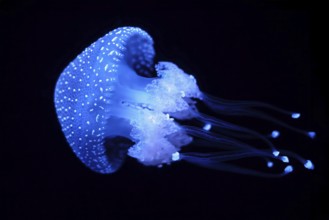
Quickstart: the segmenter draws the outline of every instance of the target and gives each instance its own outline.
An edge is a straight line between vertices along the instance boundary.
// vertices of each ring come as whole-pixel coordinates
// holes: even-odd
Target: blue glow
[[[295,113],[291,114],[291,116],[293,119],[297,119],[300,118],[301,114],[299,113]]]
[[[276,157],[280,154],[280,152],[276,150],[271,153]]]
[[[176,152],[172,154],[172,161],[178,161],[180,159],[180,155],[179,152]]]
[[[268,161],[267,164],[268,167],[271,168],[273,167],[274,163],[272,161]]]
[[[132,139],[129,135],[129,123],[124,123],[125,118],[118,115],[123,114],[130,110],[124,106],[121,110],[116,107],[121,105],[116,103],[120,102],[120,97],[125,97],[129,89],[136,81],[136,87],[148,84],[152,80],[144,80],[135,73],[135,71],[146,74],[145,70],[150,69],[153,63],[154,51],[152,38],[146,33],[138,28],[126,27],[119,28],[105,35],[92,44],[74,59],[63,71],[57,82],[55,92],[55,104],[58,117],[67,140],[74,152],[84,164],[96,172],[105,173],[115,172],[120,166],[124,159],[117,160],[106,154],[120,149],[107,149],[104,145],[104,140],[109,137],[116,136],[120,136]],[[123,82],[122,88],[119,88],[117,81]],[[128,101],[135,98],[132,94]],[[111,123],[116,126],[107,126]]]
[[[292,172],[293,171],[293,167],[290,165],[288,165],[284,170],[284,171],[286,174]]]
[[[316,132],[310,131],[309,133],[308,131],[308,136],[313,139],[316,137]]]
[[[273,130],[271,134],[271,137],[274,138],[274,139],[279,137],[280,136],[280,132],[276,130]]]
[[[204,125],[203,129],[207,131],[209,131],[211,128],[212,127],[211,124],[208,123]]]
[[[279,158],[283,161],[281,162],[288,163],[289,163],[289,158],[286,156],[282,156]]]
[[[251,175],[278,177],[292,171],[294,167],[290,165],[277,173],[267,173],[257,169],[251,169],[235,164],[235,161],[244,158],[252,160],[256,159],[267,162],[267,167],[272,167],[276,164],[288,163],[290,159],[286,156],[279,157],[280,152],[270,138],[277,138],[281,133],[277,130],[273,130],[270,136],[264,132],[254,130],[222,120],[223,115],[255,118],[273,123],[295,132],[314,138],[315,132],[305,132],[271,116],[267,111],[291,116],[295,119],[300,117],[300,113],[292,113],[269,104],[253,101],[231,101],[212,96],[201,91],[194,76],[186,73],[172,62],[161,62],[154,64],[154,56],[153,39],[142,29],[134,27],[122,27],[114,30],[99,39],[88,47],[69,64],[60,75],[55,88],[54,101],[58,119],[66,139],[76,156],[88,167],[95,172],[104,173],[112,173],[117,171],[123,163],[127,155],[134,158],[144,165],[158,167],[182,160],[209,168]],[[309,160],[305,160],[298,154],[281,152],[286,155],[301,162],[308,169],[313,169],[313,165]],[[206,115],[196,108],[201,101],[216,116]],[[187,125],[186,121],[191,122],[194,126]],[[187,147],[193,142],[194,148]],[[268,127],[264,127],[264,131],[268,131]]]
[[[304,162],[304,167],[308,169],[313,170],[314,169],[314,165],[310,160],[306,160],[305,164]]]

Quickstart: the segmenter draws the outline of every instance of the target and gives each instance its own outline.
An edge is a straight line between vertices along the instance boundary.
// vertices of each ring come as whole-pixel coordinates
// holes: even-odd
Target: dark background
[[[322,4],[287,1],[220,1],[216,4],[203,1],[198,2],[140,1],[46,1],[2,1],[0,3],[0,56],[2,105],[1,103],[3,136],[1,143],[2,160],[1,172],[0,219],[254,219],[299,219],[328,219],[328,161],[327,138],[328,110],[326,88],[329,84],[322,75],[328,73],[328,67],[323,64],[329,58],[321,52],[327,52],[327,36],[323,31],[326,26],[327,12]],[[188,73],[194,74],[202,90],[223,98],[234,99],[256,99],[301,112],[304,117],[293,124],[298,127],[317,130],[318,138],[313,141],[295,135],[283,137],[282,145],[310,159],[315,163],[316,169],[310,172],[300,167],[291,175],[277,179],[267,179],[205,169],[184,163],[176,163],[161,169],[142,166],[130,157],[118,172],[110,175],[100,175],[89,170],[76,158],[66,141],[58,123],[53,104],[53,93],[56,81],[62,71],[75,56],[97,39],[115,28],[128,25],[141,27],[153,37],[157,54],[156,60],[166,60],[174,62]],[[274,128],[267,124],[262,131],[267,132]]]

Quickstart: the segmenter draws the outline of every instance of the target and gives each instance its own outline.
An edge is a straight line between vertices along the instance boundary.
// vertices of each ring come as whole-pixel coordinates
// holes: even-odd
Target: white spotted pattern
[[[102,173],[110,173],[115,171],[111,163],[105,153],[103,142],[106,136],[105,132],[107,124],[105,120],[109,117],[106,107],[110,101],[106,99],[115,88],[118,75],[118,67],[127,64],[123,53],[127,50],[137,50],[133,48],[126,48],[127,41],[133,36],[138,36],[145,41],[145,39],[150,50],[148,61],[142,60],[144,62],[152,62],[153,56],[153,42],[150,36],[141,29],[132,27],[124,27],[113,30],[92,44],[81,53],[68,65],[60,76],[57,82],[55,92],[55,105],[59,121],[66,138],[75,153],[80,159],[85,164],[94,171]]]

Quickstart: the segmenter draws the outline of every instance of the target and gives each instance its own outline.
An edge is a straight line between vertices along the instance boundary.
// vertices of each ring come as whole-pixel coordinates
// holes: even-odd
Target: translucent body
[[[169,62],[161,62],[154,67],[153,63],[154,51],[152,38],[141,29],[132,27],[123,27],[114,30],[98,40],[85,50],[65,68],[58,80],[55,91],[55,105],[58,117],[67,140],[74,152],[84,164],[94,171],[101,173],[113,173],[122,165],[126,154],[137,159],[145,165],[159,166],[181,160],[216,169],[222,169],[236,172],[268,176],[272,175],[257,171],[229,165],[224,162],[249,157],[259,157],[264,158],[268,161],[267,165],[271,167],[272,160],[278,160],[283,163],[289,163],[288,156],[292,156],[305,164],[305,168],[312,169],[313,165],[310,160],[305,160],[297,155],[286,151],[283,156],[265,136],[254,131],[231,124],[199,113],[195,105],[197,101],[203,101],[210,109],[220,113],[254,116],[257,112],[250,111],[250,106],[269,108],[286,113],[282,110],[266,104],[251,102],[230,102],[212,97],[201,92],[194,77],[185,73],[174,64]],[[188,152],[180,153],[182,147],[191,143],[195,138],[204,140],[203,146],[217,149],[215,153]],[[236,133],[262,140],[268,149],[260,150],[231,137]],[[202,123],[202,127],[183,126],[176,121],[196,120]],[[298,129],[293,128],[264,114],[257,114],[261,118],[275,122],[299,132],[305,133]],[[216,127],[226,132],[229,136],[221,135],[211,132]],[[273,175],[280,175],[293,171],[292,165],[287,165],[282,173]],[[289,113],[293,119],[299,118],[300,113]],[[279,131],[272,131],[272,139],[279,136]],[[157,77],[147,77],[155,70]]]

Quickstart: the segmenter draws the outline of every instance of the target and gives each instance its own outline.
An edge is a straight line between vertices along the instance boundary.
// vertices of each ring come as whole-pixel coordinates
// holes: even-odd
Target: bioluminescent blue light
[[[312,170],[314,169],[314,165],[313,164],[310,160],[306,160],[306,162],[304,164],[305,168]]]
[[[267,164],[267,166],[270,168],[274,166],[272,165],[274,165],[272,161],[268,161]]]
[[[211,128],[211,124],[208,123],[204,125],[203,129],[207,131],[209,131]]]
[[[281,162],[288,163],[289,163],[289,158],[286,156],[282,156],[279,158],[283,161]]]
[[[275,150],[272,152],[275,157],[276,157],[281,153],[279,151]]]
[[[300,113],[292,113],[268,104],[251,101],[229,101],[214,97],[201,91],[194,76],[186,73],[173,63],[169,62],[160,62],[155,65],[153,59],[155,54],[152,39],[145,31],[135,27],[122,27],[114,30],[99,39],[88,47],[64,69],[56,84],[54,99],[57,115],[64,134],[73,151],[82,162],[93,171],[101,173],[112,173],[118,170],[125,160],[126,155],[135,158],[144,165],[159,166],[178,161],[185,161],[209,168],[262,176],[281,176],[293,171],[292,161],[298,161],[308,169],[314,169],[313,163],[289,151],[278,149],[269,139],[277,139],[281,133],[274,129],[270,136],[254,130],[221,120],[220,115],[255,117],[313,138],[316,133],[298,129],[265,113],[266,108],[295,119],[300,118]],[[245,167],[234,162],[247,159],[253,161],[258,159],[266,167]],[[198,111],[196,103],[202,103],[217,115],[217,117],[207,115]]]
[[[316,137],[316,133],[314,131],[310,131],[307,133],[309,137],[313,139],[314,138]]]
[[[300,118],[300,113],[292,113],[291,116],[293,119],[297,119]]]
[[[285,173],[289,173],[293,171],[293,167],[290,165],[288,165],[284,170]]]
[[[272,130],[271,137],[274,138],[278,138],[280,136],[280,132],[276,130],[274,130],[273,132]]]
[[[176,152],[172,154],[172,161],[176,161],[180,159],[179,152]],[[306,165],[305,164],[305,166],[306,166]]]

